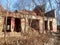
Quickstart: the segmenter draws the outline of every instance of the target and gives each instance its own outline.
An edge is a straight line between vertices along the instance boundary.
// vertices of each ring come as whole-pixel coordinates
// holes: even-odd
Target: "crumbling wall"
[[[4,18],[2,17],[0,17],[0,32],[2,32],[4,24]]]
[[[55,17],[53,20],[53,32],[57,32],[57,23]]]

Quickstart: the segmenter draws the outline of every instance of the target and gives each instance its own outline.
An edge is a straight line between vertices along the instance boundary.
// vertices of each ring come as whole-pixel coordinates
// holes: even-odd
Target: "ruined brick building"
[[[45,31],[47,32],[47,31],[53,31],[53,32],[56,32],[57,30],[56,14],[55,14],[55,10],[51,10],[51,11],[45,13],[45,6],[40,6],[39,5],[34,8],[33,11],[29,11],[29,10],[19,10],[14,12],[9,12],[9,11],[3,9],[2,6],[0,6],[0,32],[4,32],[4,27],[6,22],[5,21],[6,21],[6,18],[7,18],[7,29],[6,29],[6,32],[21,32],[21,31],[23,32],[29,30],[29,27],[31,27],[34,28],[35,30],[39,30],[40,33],[43,33]],[[31,26],[29,26],[31,21]],[[6,17],[7,16],[7,17]],[[25,26],[26,26],[26,27]],[[26,30],[25,30],[26,29]]]

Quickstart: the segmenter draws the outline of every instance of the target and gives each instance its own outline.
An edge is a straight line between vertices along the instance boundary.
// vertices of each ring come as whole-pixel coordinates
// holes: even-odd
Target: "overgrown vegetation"
[[[4,44],[9,45],[43,45],[47,40],[48,42],[49,36],[46,34],[39,34],[38,32],[31,30],[30,29],[29,33],[22,34],[22,36],[20,37],[8,37],[10,36],[6,37],[6,42],[4,42],[4,38],[0,38],[0,45],[6,45]]]

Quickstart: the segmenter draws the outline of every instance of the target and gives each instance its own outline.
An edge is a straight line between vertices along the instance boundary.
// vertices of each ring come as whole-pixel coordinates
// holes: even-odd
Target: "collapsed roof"
[[[45,14],[44,16],[49,17],[55,17],[55,10],[52,10],[46,13]]]
[[[41,16],[41,12],[43,15],[43,16],[48,17],[55,17],[55,10],[51,10],[51,11],[45,13],[45,5],[39,6],[39,5],[35,7],[33,11],[37,14]]]
[[[36,14],[37,15],[43,16],[45,12],[45,5],[39,6],[41,5],[37,5],[33,10]]]
[[[11,14],[11,16],[23,14],[24,15],[36,15],[37,17],[37,14],[41,16],[41,15],[47,17],[55,17],[55,10],[52,10],[46,13],[45,12],[45,5],[39,6],[39,5],[35,7],[33,11],[25,10],[18,10],[17,12],[17,10],[14,12],[10,12],[6,10],[5,11],[1,5],[0,6],[0,15],[4,15],[4,17],[7,13],[8,12],[9,17]]]

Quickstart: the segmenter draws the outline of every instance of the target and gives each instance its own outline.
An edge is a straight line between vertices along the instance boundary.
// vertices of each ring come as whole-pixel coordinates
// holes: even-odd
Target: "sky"
[[[9,5],[10,4],[9,8],[11,8],[9,9],[13,11],[14,9],[13,10],[12,5],[16,2],[18,1],[16,0],[8,0]],[[3,9],[7,9],[7,1],[6,0],[2,0],[0,1],[2,6],[3,7],[5,8]]]
[[[14,12],[12,11],[25,9],[28,10],[33,10],[35,6],[35,4],[31,1],[33,0],[24,0],[25,1],[22,0],[8,0],[9,7],[9,11]],[[51,11],[49,10],[55,9],[57,10],[57,5],[55,1],[55,0],[52,1],[53,0],[50,0],[51,2],[52,9],[51,8],[48,0],[44,0],[44,1],[46,4],[46,12]],[[0,0],[0,3],[4,9],[7,9],[7,0]],[[37,5],[41,5],[43,2],[43,0],[39,1],[41,0],[35,0],[35,1]],[[21,2],[23,1],[23,3]],[[24,6],[23,7],[23,5],[24,5]],[[18,10],[18,8],[19,8],[19,9]],[[57,16],[58,16],[58,15],[57,14]]]
[[[10,11],[13,11],[19,8],[18,7],[17,5],[16,7],[15,2],[18,6],[19,3],[21,5],[19,5],[21,10],[22,8],[23,10],[22,3],[21,1],[23,0],[18,1],[20,0],[8,0],[8,4],[10,5],[9,8]],[[31,1],[33,0],[24,0],[23,6],[24,4],[24,9],[30,10],[28,9],[32,10],[35,6],[33,2]],[[7,0],[0,0],[1,4],[4,8],[5,9],[7,9]],[[49,0],[46,0],[46,8],[47,6],[46,10],[48,11],[51,10],[51,7],[48,6],[50,5],[48,1]],[[55,5],[54,1],[55,0],[51,1],[53,9],[54,8],[56,7],[56,3]],[[36,4],[38,5],[42,4],[42,1],[39,2],[39,0],[35,0]],[[28,7],[30,3],[30,6],[31,4],[30,8]]]
[[[17,9],[18,6],[14,7],[16,2],[17,5],[19,2],[21,10],[22,8],[22,4],[21,0],[20,1],[18,0],[8,0],[8,2],[10,6],[9,5],[9,10],[13,11]],[[25,7],[23,8],[29,9],[29,7],[27,7],[30,3],[30,5],[34,4],[32,2],[32,0],[28,1],[30,0],[24,0],[25,5],[24,3]],[[5,8],[3,9],[7,9],[7,0],[1,0],[0,2],[2,3],[0,4]],[[28,3],[29,3],[29,4],[28,5]],[[30,6],[30,8],[31,8],[31,7]]]

